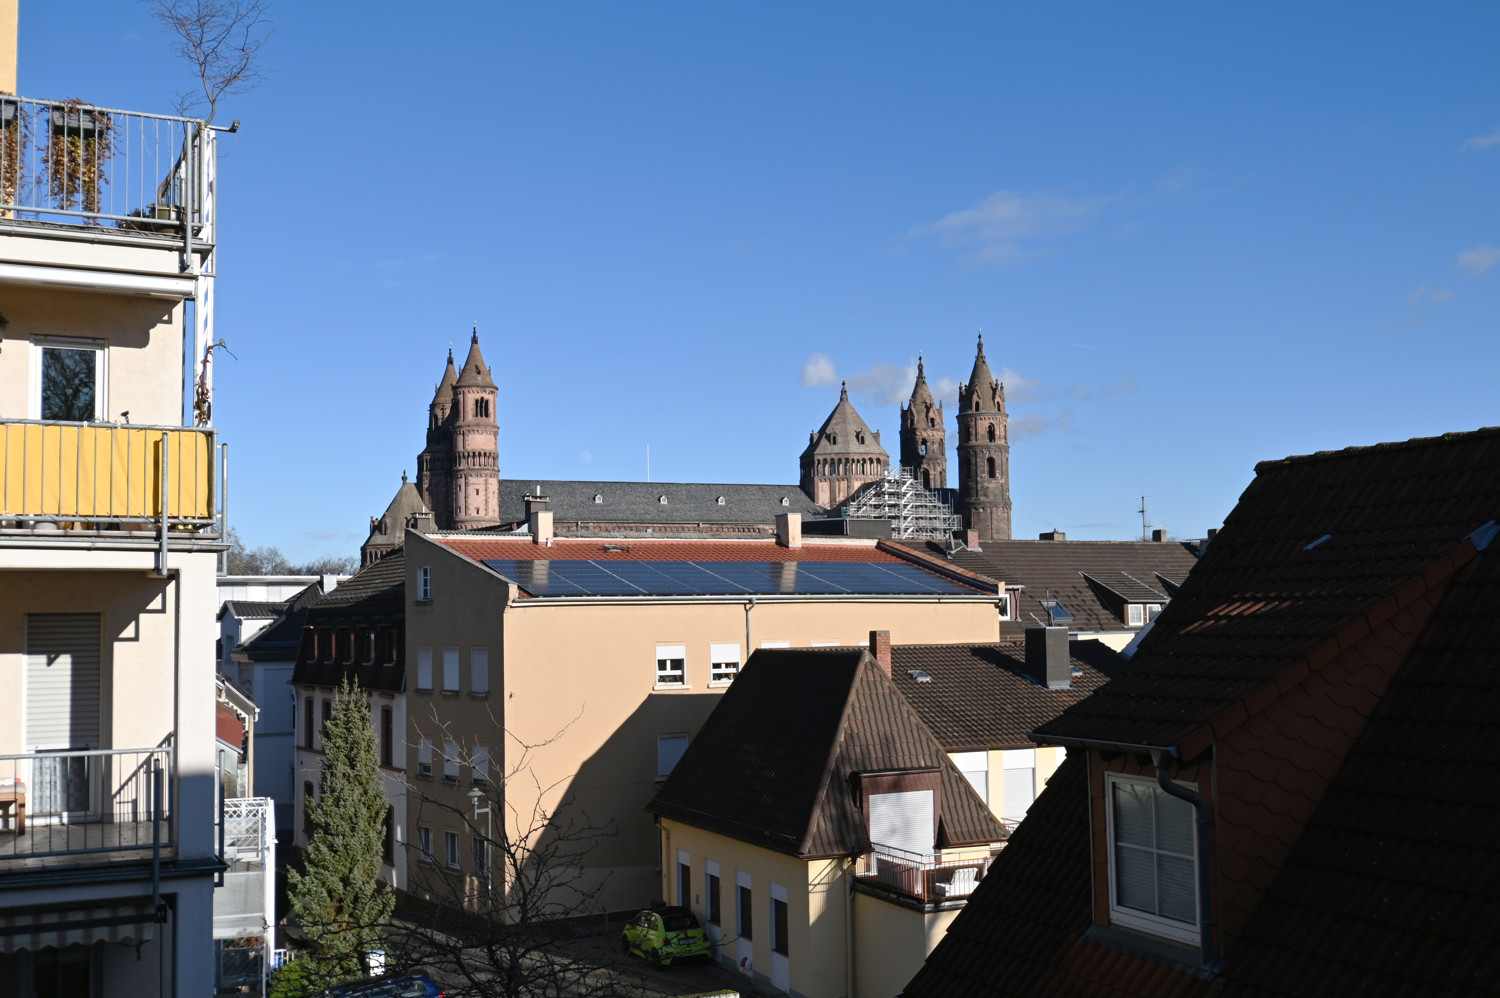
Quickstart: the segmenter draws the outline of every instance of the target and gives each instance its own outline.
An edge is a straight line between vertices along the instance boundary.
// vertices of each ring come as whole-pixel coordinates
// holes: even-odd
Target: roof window
[[[932,676],[923,670],[917,669],[911,669],[907,671],[908,676],[919,683],[926,683],[932,681]]]

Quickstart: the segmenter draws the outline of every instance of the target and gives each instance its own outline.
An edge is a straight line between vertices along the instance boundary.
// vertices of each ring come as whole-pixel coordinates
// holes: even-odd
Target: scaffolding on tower
[[[854,493],[842,511],[844,516],[851,519],[888,520],[892,525],[892,537],[896,539],[926,539],[945,540],[962,527],[961,518],[954,514],[952,507],[937,492],[922,487],[908,469],[897,467],[881,479],[871,482]]]

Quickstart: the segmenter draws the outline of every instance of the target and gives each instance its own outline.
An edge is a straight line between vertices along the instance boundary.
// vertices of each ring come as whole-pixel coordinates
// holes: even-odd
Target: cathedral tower
[[[1004,387],[992,376],[985,357],[981,334],[974,366],[968,383],[960,386],[958,424],[959,510],[966,528],[977,531],[982,540],[1007,540],[1011,538],[1011,502],[1009,490],[1008,416],[1005,410]]]
[[[836,507],[861,486],[884,477],[889,470],[889,454],[881,447],[879,431],[871,431],[849,401],[847,387],[842,387],[839,401],[820,429],[810,434],[810,442],[800,457],[801,487],[814,502],[826,507]]]
[[[945,430],[941,402],[936,402],[926,382],[923,361],[919,356],[916,382],[909,402],[902,408],[900,430],[900,462],[924,488],[934,489],[946,488]]]
[[[499,513],[497,397],[499,392],[479,348],[476,328],[462,371],[456,369],[450,349],[446,369],[430,404],[427,443],[418,460],[417,489],[440,530],[473,529],[499,524]]]
[[[435,513],[437,525],[441,529],[450,529],[452,525],[448,513],[453,508],[452,487],[452,456],[451,421],[453,401],[453,387],[458,378],[450,347],[446,367],[429,407],[429,422],[425,446],[418,459],[417,489],[427,508]]]

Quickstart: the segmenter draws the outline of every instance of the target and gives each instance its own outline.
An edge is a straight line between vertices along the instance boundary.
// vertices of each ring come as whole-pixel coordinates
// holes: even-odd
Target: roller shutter
[[[101,618],[99,614],[26,614],[25,649],[26,693],[25,719],[27,748],[97,748],[100,742],[101,692]]]
[[[872,794],[869,798],[869,823],[870,837],[873,843],[924,855],[932,853],[935,845],[934,796],[930,789],[881,794]]]

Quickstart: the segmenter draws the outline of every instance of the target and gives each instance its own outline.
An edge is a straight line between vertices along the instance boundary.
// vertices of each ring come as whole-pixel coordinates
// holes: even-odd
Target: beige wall
[[[30,341],[32,337],[66,337],[101,340],[108,344],[107,420],[120,421],[120,412],[128,410],[133,423],[179,426],[182,422],[183,338],[184,307],[182,303],[161,299],[5,286],[2,311],[9,323],[0,346],[0,418],[30,419],[33,409],[33,367],[37,362]]]
[[[0,0],[0,92],[17,93],[18,57],[18,18],[19,0]]]
[[[927,912],[915,911],[863,893],[856,893],[854,897],[856,972],[854,993],[857,998],[888,998],[899,993],[921,967],[926,958],[936,946],[961,908]]]
[[[417,534],[407,535],[407,645],[410,745],[447,722],[463,744],[503,745],[506,772],[525,771],[525,784],[545,788],[540,794],[510,795],[523,814],[531,814],[533,801],[549,814],[570,796],[574,814],[614,820],[614,834],[602,837],[591,857],[590,876],[601,882],[609,876],[603,904],[613,910],[640,904],[657,890],[656,836],[644,807],[657,790],[657,736],[696,733],[724,688],[709,684],[710,644],[736,643],[745,662],[748,602],[674,601],[590,604],[522,599],[506,604],[508,585],[484,568]],[[765,641],[785,641],[798,648],[827,640],[858,647],[874,629],[890,630],[895,643],[986,642],[998,639],[998,617],[994,599],[917,601],[758,601],[748,610],[750,639],[756,649]],[[443,647],[458,647],[464,687],[457,695],[415,690],[419,649],[431,648],[439,687]],[[657,645],[686,646],[686,684],[681,688],[655,689]],[[468,690],[470,649],[478,644],[489,648],[491,696],[475,697]],[[466,808],[466,772],[457,784],[421,783],[439,802]],[[412,602],[419,567],[432,568],[433,602],[427,605]]]

